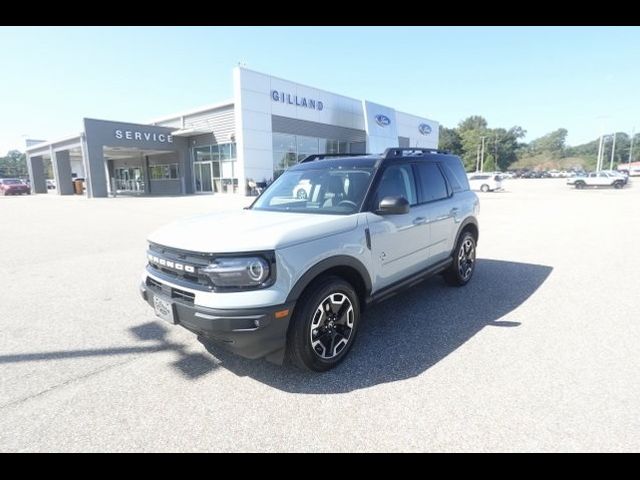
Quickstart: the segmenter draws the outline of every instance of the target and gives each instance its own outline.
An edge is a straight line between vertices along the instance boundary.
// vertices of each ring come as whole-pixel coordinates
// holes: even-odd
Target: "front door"
[[[411,164],[397,164],[386,167],[373,200],[373,210],[378,205],[381,199],[387,196],[404,196],[411,205],[409,213],[400,215],[381,215],[371,212],[366,215],[371,237],[371,247],[376,287],[383,288],[426,267],[427,256],[429,241],[429,231],[427,213],[424,207],[418,205],[415,179]]]
[[[206,161],[204,162],[195,162],[194,166],[195,184],[196,192],[201,193],[213,193],[212,166],[212,161]]]
[[[144,193],[144,179],[142,169],[138,167],[123,167],[115,168],[115,188],[118,193],[135,193],[139,194]]]

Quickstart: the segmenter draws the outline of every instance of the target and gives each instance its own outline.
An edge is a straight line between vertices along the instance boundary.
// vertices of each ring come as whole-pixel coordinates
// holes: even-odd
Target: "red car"
[[[2,178],[0,181],[0,195],[13,195],[30,194],[30,187],[20,179]]]

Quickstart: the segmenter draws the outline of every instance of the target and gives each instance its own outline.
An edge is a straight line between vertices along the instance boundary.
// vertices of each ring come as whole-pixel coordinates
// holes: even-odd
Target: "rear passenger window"
[[[469,190],[469,185],[466,173],[461,163],[459,162],[444,162],[442,166],[452,188],[454,193],[462,191]],[[475,180],[475,176],[471,178]]]
[[[428,202],[443,199],[448,197],[448,192],[445,179],[437,165],[433,163],[418,163],[419,174],[422,191],[422,202]]]

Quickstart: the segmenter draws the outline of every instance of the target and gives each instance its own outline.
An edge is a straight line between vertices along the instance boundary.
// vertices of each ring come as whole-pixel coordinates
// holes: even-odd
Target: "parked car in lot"
[[[47,189],[55,189],[56,187],[55,181],[51,179],[46,179],[46,183]]]
[[[30,194],[30,187],[26,183],[19,179],[13,178],[2,178],[0,181],[0,195],[15,195]]]
[[[353,345],[365,309],[430,276],[440,272],[451,286],[464,286],[471,280],[475,267],[479,205],[478,196],[470,190],[461,158],[438,150],[390,148],[381,155],[343,156],[331,159],[314,154],[286,170],[245,210],[196,216],[164,227],[149,235],[148,263],[141,277],[140,293],[161,320],[177,324],[244,357],[265,358],[278,364],[288,357],[301,368],[324,372],[342,361]],[[306,198],[300,198],[295,187],[305,178],[310,186]]]
[[[578,189],[583,189],[589,187],[613,187],[617,189],[623,188],[625,184],[625,180],[618,175],[603,171],[598,172],[591,172],[584,176],[578,176],[572,177],[567,180],[567,184],[575,186]]]
[[[471,190],[486,192],[494,191],[502,189],[502,179],[500,175],[492,174],[478,173],[468,174],[468,179]]]
[[[608,173],[608,174],[619,177],[623,180],[625,185],[629,182],[628,181],[629,175],[626,173],[622,171],[612,170],[603,170],[602,172]]]

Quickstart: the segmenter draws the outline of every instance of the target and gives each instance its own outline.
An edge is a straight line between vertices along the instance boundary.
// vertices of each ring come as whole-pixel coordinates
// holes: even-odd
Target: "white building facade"
[[[84,119],[84,129],[79,135],[52,142],[43,142],[26,147],[33,191],[46,194],[43,161],[51,160],[59,194],[73,194],[71,178],[84,177],[88,196],[101,197],[122,193],[155,195],[205,193],[222,193],[251,194],[256,184],[269,183],[288,167],[311,153],[378,153],[389,147],[411,147],[438,148],[439,124],[434,120],[397,111],[391,107],[340,95],[236,66],[233,72],[233,98],[227,101],[140,124],[89,119]]]

